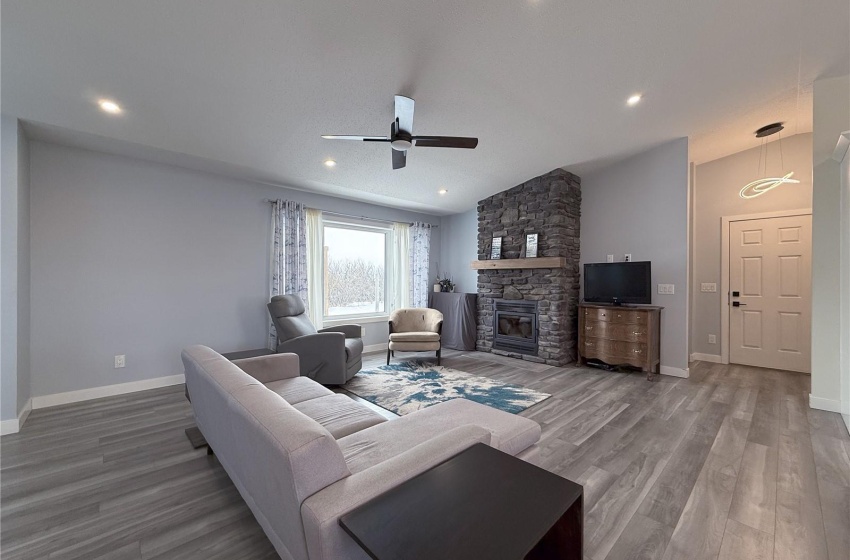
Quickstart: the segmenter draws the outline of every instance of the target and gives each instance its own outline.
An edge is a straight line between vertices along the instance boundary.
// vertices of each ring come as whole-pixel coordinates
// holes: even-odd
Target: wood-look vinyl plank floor
[[[647,382],[642,375],[572,367],[558,368],[475,352],[444,351],[443,363],[448,367],[550,393],[552,397],[520,414],[541,423],[540,465],[585,487],[585,557],[590,560],[638,560],[683,558],[777,560],[791,558],[842,560],[850,559],[850,439],[839,415],[807,408],[810,378],[804,374],[694,362],[688,380],[661,376],[657,382]],[[194,423],[181,385],[34,411],[20,433],[0,438],[0,554],[4,560],[52,559],[123,560],[257,559],[276,558],[275,551],[214,456],[207,456],[205,449],[193,449],[183,431]],[[385,353],[366,355],[364,368],[383,364]],[[352,396],[392,420],[393,413]]]

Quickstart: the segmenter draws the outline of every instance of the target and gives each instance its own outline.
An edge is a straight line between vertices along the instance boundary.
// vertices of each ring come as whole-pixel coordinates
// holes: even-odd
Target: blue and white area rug
[[[342,388],[368,401],[400,415],[405,415],[440,402],[458,398],[463,398],[516,414],[552,396],[517,385],[504,383],[445,367],[431,364],[425,361],[411,360],[361,371]]]

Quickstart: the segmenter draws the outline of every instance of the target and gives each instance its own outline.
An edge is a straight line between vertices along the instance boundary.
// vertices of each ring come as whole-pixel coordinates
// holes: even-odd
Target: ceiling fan
[[[392,163],[393,169],[405,168],[407,151],[414,146],[450,148],[461,148],[474,149],[478,143],[478,138],[439,136],[412,136],[414,105],[414,100],[405,96],[395,95],[395,119],[391,126],[391,133],[390,137],[364,136],[334,135],[323,135],[322,138],[330,139],[353,140],[367,142],[381,142],[390,143],[392,150]]]

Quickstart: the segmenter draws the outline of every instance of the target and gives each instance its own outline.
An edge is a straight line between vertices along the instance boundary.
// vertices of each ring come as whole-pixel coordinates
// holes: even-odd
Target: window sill
[[[387,323],[389,319],[389,315],[382,315],[384,316],[355,317],[341,318],[337,319],[325,320],[323,322],[323,327],[330,327],[349,324]]]

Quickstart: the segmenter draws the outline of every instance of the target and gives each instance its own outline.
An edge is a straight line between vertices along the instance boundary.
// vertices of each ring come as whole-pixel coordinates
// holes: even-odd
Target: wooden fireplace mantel
[[[535,258],[505,259],[479,260],[474,261],[470,264],[472,269],[480,270],[517,269],[558,268],[566,268],[566,257],[537,257]]]

